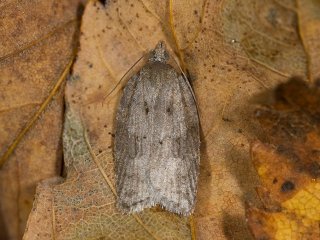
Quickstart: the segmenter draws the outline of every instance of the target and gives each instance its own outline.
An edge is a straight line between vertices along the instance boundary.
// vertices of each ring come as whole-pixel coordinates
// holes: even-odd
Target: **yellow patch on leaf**
[[[260,108],[256,113],[261,126],[269,137],[269,143],[256,142],[252,145],[251,152],[252,160],[260,178],[262,186],[257,189],[258,194],[264,206],[263,210],[251,206],[247,208],[247,220],[250,229],[256,239],[320,239],[320,166],[319,151],[320,147],[319,122],[320,91],[318,87],[310,87],[301,80],[294,78],[287,83],[278,86],[275,92],[275,101],[272,106]]]

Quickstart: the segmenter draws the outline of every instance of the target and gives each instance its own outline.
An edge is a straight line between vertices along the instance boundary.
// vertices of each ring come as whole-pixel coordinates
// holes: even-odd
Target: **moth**
[[[125,87],[117,110],[114,145],[114,150],[116,177],[117,207],[123,212],[132,213],[141,211],[145,208],[149,208],[157,204],[169,211],[187,216],[192,213],[195,205],[200,159],[200,139],[199,120],[195,96],[188,80],[167,63],[169,55],[164,42],[159,42],[155,49],[151,51],[148,61],[137,74],[131,77]]]

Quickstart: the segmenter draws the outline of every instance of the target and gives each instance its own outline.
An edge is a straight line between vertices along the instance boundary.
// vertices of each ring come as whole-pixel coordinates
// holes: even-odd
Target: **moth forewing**
[[[151,51],[149,60],[136,75],[130,78],[125,88],[117,110],[114,149],[116,171],[117,207],[124,212],[131,213],[140,211],[158,204],[167,210],[178,214],[187,215],[191,214],[194,208],[198,178],[200,155],[200,138],[199,121],[194,94],[188,81],[170,65],[167,62],[169,55],[163,42],[159,42],[155,49]]]

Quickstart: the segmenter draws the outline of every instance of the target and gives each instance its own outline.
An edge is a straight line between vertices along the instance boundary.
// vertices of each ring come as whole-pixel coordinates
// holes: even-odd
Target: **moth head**
[[[166,49],[166,46],[164,41],[160,41],[156,46],[155,49],[150,52],[149,62],[161,62],[165,63],[169,58],[169,54]]]

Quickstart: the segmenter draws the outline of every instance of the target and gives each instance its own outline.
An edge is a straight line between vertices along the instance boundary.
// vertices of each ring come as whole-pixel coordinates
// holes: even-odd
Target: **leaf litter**
[[[91,1],[86,7],[81,26],[80,49],[66,92],[67,109],[64,136],[66,169],[67,177],[63,183],[45,182],[39,185],[33,213],[29,219],[25,240],[35,236],[34,223],[46,218],[53,227],[51,233],[56,239],[76,239],[80,237],[92,238],[107,237],[114,239],[135,237],[141,239],[226,239],[230,238],[251,239],[250,234],[246,227],[244,205],[245,200],[259,204],[254,191],[258,179],[250,162],[249,147],[253,139],[263,135],[259,125],[250,121],[252,114],[251,102],[257,93],[283,82],[291,75],[307,75],[307,63],[305,50],[297,30],[297,17],[295,4],[290,1],[285,5],[272,1],[257,3],[253,1],[225,1],[215,4],[209,1],[190,1],[183,5],[172,1],[165,3],[149,1],[109,1],[105,7],[98,2]],[[198,199],[194,215],[189,219],[173,215],[158,208],[153,208],[138,215],[121,215],[116,211],[114,189],[114,171],[112,150],[115,111],[124,81],[109,95],[122,77],[144,54],[154,47],[159,40],[165,40],[181,66],[188,73],[198,101],[202,132],[202,142],[199,190],[197,194]],[[285,185],[285,189],[291,189],[290,183]],[[51,207],[48,211],[43,204]]]

